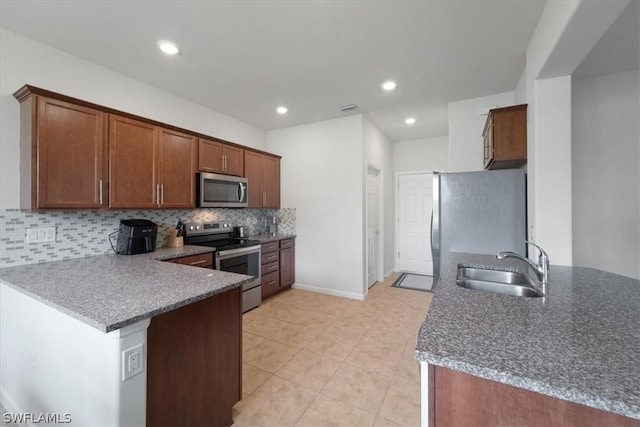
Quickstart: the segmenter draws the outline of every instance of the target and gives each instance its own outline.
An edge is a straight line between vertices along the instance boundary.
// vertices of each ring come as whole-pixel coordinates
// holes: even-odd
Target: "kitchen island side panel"
[[[147,319],[114,332],[105,333],[65,314],[0,282],[0,351],[2,355],[0,373],[1,400],[8,412],[18,415],[24,413],[40,414],[55,413],[63,420],[70,419],[72,425],[145,425],[145,404],[146,370],[122,382],[121,351],[140,344],[146,345]]]

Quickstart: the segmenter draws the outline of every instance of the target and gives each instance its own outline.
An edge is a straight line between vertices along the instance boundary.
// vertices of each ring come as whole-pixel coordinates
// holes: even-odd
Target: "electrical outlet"
[[[27,228],[27,243],[34,243],[55,242],[56,236],[56,227],[37,227],[35,228]]]
[[[143,344],[140,344],[125,350],[122,353],[122,381],[124,381],[131,377],[143,372],[144,368],[144,361]]]

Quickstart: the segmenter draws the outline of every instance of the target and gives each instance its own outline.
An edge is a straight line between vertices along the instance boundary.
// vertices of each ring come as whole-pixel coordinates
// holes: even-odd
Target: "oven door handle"
[[[216,258],[222,260],[230,258],[239,255],[243,255],[247,254],[256,253],[260,254],[261,250],[261,246],[252,246],[250,247],[246,247],[242,248],[232,249],[215,252]]]

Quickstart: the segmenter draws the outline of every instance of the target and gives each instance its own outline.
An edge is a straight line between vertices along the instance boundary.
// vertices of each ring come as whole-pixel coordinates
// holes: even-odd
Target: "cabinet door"
[[[496,158],[500,160],[523,159],[527,159],[527,153],[526,136],[527,131],[526,124],[526,108],[510,109],[495,114],[494,120],[494,125],[492,130],[494,143],[494,149],[496,154]]]
[[[294,247],[290,247],[280,250],[280,287],[289,287],[293,284],[295,280],[294,271]]]
[[[263,206],[262,181],[262,157],[260,154],[249,151],[245,151],[245,160],[244,175],[248,180],[248,208],[260,208]]]
[[[32,178],[37,184],[35,208],[100,208],[106,200],[106,150],[104,113],[96,110],[42,97],[37,97],[37,132],[36,163],[37,173]]]
[[[263,207],[267,208],[278,209],[280,208],[280,161],[278,158],[266,156],[262,156],[262,179],[263,201]]]
[[[109,121],[109,207],[114,208],[158,208],[157,161],[158,141],[158,128],[147,123],[110,114]]]
[[[159,156],[159,175],[158,179],[160,187],[160,207],[165,208],[195,208],[195,177],[196,147],[196,137],[166,129],[160,129]]]
[[[275,272],[267,273],[262,275],[261,284],[261,294],[263,300],[279,292],[280,288],[279,278],[279,274],[276,270]]]
[[[244,168],[244,150],[240,148],[232,146],[226,145],[222,145],[222,153],[224,161],[224,166],[223,173],[230,175],[239,176],[243,176]]]
[[[198,141],[198,170],[201,171],[213,173],[218,173],[222,172],[222,161],[223,147],[221,143],[214,141],[200,138]]]

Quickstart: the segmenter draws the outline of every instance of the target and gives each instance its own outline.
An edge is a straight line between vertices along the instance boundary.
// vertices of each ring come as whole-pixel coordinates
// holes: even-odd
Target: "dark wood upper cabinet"
[[[196,138],[193,136],[158,127],[148,123],[110,114],[109,146],[110,160],[110,208],[195,208],[195,180]]]
[[[225,167],[223,173],[230,175],[239,176],[243,176],[244,170],[244,150],[237,147],[224,144],[222,154],[223,152],[224,163]]]
[[[24,88],[15,95],[21,101],[21,208],[28,209],[99,209],[107,204],[106,155],[106,129],[105,114],[99,110],[33,94]]]
[[[112,109],[32,86],[26,85],[13,94],[21,104],[20,157],[20,205],[22,209],[108,209],[196,208],[196,171],[203,171],[250,178],[249,195],[249,207],[278,209],[280,205],[280,157],[218,139]]]
[[[209,139],[199,138],[198,143],[198,170],[206,172],[228,174],[226,175],[242,176],[244,171],[244,150],[240,148]]]
[[[159,208],[195,208],[196,137],[191,135],[160,128],[158,181],[160,186],[160,199]]]
[[[198,170],[203,172],[218,173],[222,173],[222,144],[218,142],[201,138],[198,138]]]
[[[110,199],[109,208],[157,208],[159,203],[158,170],[158,146],[159,132],[157,127],[148,123],[111,114],[109,118],[109,157]]]
[[[527,104],[513,106],[494,109],[490,110],[487,119],[483,133],[484,145],[484,165],[485,169],[497,169],[518,168],[527,163]]]
[[[249,189],[248,204],[248,208],[261,208],[280,209],[280,159],[276,157],[248,151],[245,151],[245,176],[248,180]]]

